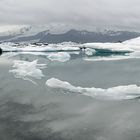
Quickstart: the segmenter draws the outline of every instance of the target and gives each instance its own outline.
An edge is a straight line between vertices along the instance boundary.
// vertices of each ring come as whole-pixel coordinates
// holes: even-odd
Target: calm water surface
[[[49,61],[45,55],[18,54],[11,57],[5,57],[4,54],[0,58],[0,140],[140,140],[140,103],[139,98],[130,100],[107,100],[103,98],[99,99],[83,95],[62,89],[57,89],[46,86],[46,81],[51,78],[56,78],[60,80],[68,82],[75,86],[87,87],[106,88],[104,89],[122,85],[129,85],[133,84],[140,85],[140,59],[134,59],[111,61],[85,61],[82,55],[72,55],[70,60],[66,62]],[[32,78],[36,84],[32,83],[31,81],[20,78],[16,78],[14,74],[8,71],[13,69],[13,64],[14,60],[32,61],[38,59],[38,63],[43,64],[47,64],[47,68],[41,69],[44,76],[40,79]]]

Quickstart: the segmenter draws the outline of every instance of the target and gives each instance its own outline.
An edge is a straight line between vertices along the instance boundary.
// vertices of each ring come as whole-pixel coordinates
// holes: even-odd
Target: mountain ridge
[[[42,31],[37,32],[33,34],[25,34],[31,29],[25,28],[27,29],[20,30],[22,31],[17,34],[10,35],[4,36],[0,36],[0,41],[3,42],[36,42],[49,43],[53,43],[70,42],[68,41],[79,43],[96,42],[116,42],[120,41],[119,42],[127,40],[138,37],[140,36],[140,32],[122,31],[104,30],[103,32],[99,32],[95,31],[94,32],[85,30],[80,30],[72,29],[64,33],[51,33],[50,30],[47,29]]]

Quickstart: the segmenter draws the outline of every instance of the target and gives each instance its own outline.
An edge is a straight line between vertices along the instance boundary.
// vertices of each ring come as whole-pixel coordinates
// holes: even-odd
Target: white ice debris
[[[64,62],[69,61],[71,56],[70,55],[69,53],[65,52],[60,52],[56,53],[51,53],[46,57],[50,60],[53,61],[57,61]]]
[[[71,45],[66,44],[68,45],[62,44],[50,44],[46,46],[46,45],[39,46],[30,44],[23,45],[23,44],[6,43],[5,43],[1,43],[3,44],[0,44],[0,48],[2,48],[3,52],[51,52],[66,51],[78,51],[81,49],[77,46],[73,46],[70,44]]]
[[[14,69],[9,71],[9,72],[14,74],[16,78],[19,78],[30,81],[35,84],[37,84],[30,78],[41,79],[43,76],[44,78],[44,76],[41,69],[46,68],[46,64],[38,64],[38,60],[35,60],[31,62],[18,60],[15,60],[14,63],[13,67]]]
[[[133,99],[139,97],[140,97],[140,87],[136,85],[128,85],[112,87],[107,89],[97,88],[93,87],[89,88],[78,87],[74,86],[69,83],[68,82],[59,80],[59,79],[52,78],[46,81],[46,85],[52,88],[60,88],[71,91],[72,92],[80,93],[80,94],[96,98],[103,99],[112,99],[116,100],[129,99]]]

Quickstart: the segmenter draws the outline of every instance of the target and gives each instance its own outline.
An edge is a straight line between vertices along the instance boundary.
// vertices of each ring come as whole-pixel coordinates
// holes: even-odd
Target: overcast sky
[[[5,25],[24,25],[31,24],[29,25],[35,24],[33,25],[46,24],[61,24],[74,27],[89,28],[100,28],[113,27],[131,29],[136,29],[140,30],[140,0],[0,0],[0,26]]]

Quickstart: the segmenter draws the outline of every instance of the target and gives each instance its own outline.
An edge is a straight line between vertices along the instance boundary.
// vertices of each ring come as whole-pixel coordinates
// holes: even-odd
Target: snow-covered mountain
[[[0,34],[0,41],[2,42],[6,41],[7,42],[37,42],[50,43],[54,43],[69,42],[69,41],[78,43],[95,42],[115,42],[128,40],[140,36],[140,33],[136,32],[126,31],[115,31],[111,30],[95,31],[91,32],[84,30],[74,30],[74,29],[67,31],[63,33],[54,33],[51,27],[49,26],[25,26],[15,30],[17,31],[10,32],[6,34]]]

